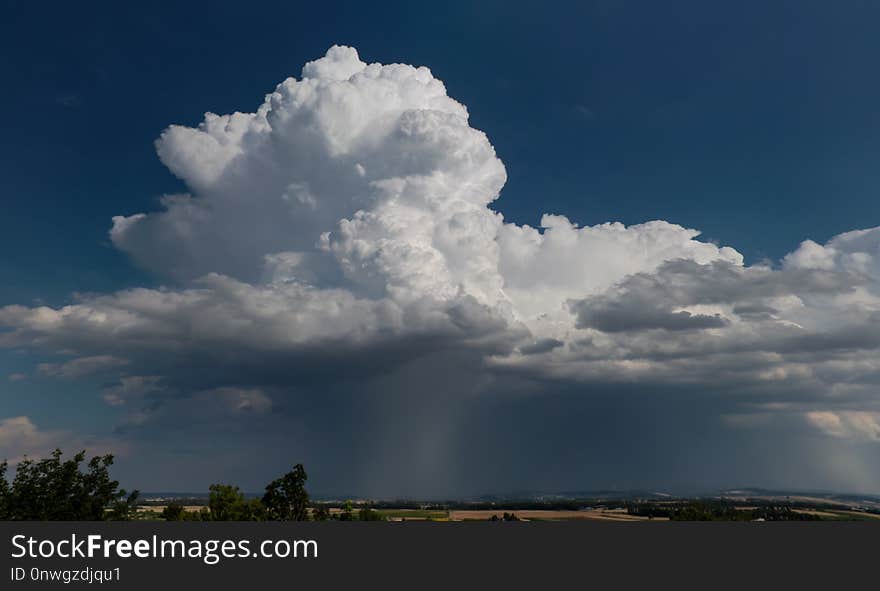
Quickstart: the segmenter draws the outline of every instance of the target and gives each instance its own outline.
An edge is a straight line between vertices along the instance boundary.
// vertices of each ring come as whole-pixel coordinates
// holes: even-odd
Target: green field
[[[407,519],[444,520],[449,518],[448,511],[442,510],[403,509],[377,509],[376,511],[386,518],[393,519],[400,518]]]

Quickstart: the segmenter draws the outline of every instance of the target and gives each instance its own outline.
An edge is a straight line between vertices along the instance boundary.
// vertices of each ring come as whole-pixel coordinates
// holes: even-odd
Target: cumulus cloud
[[[68,378],[117,374],[102,392],[107,404],[133,409],[126,425],[144,425],[204,404],[216,409],[217,420],[291,413],[290,406],[308,410],[355,375],[364,378],[353,390],[370,391],[388,375],[396,375],[393,387],[422,398],[439,397],[464,405],[465,399],[412,377],[411,369],[432,358],[432,376],[467,371],[467,396],[588,386],[584,394],[617,384],[704,389],[763,407],[757,412],[727,401],[718,416],[796,415],[829,432],[868,432],[867,423],[855,415],[814,410],[830,399],[870,412],[880,378],[880,290],[880,228],[848,232],[823,245],[807,240],[778,264],[747,265],[736,249],[701,241],[699,231],[660,220],[629,226],[617,223],[580,226],[561,214],[544,214],[536,226],[510,224],[491,205],[500,195],[507,171],[484,133],[471,127],[467,110],[426,67],[364,62],[353,48],[336,46],[270,91],[253,112],[207,113],[198,127],[172,125],[155,142],[160,160],[188,187],[185,193],[163,196],[160,210],[113,217],[110,239],[136,263],[160,276],[169,286],[87,296],[60,308],[13,306],[0,307],[0,345],[69,354],[73,359],[40,365],[41,373]]]
[[[34,423],[27,416],[20,416],[0,419],[0,448],[10,456],[3,459],[16,464],[24,455],[33,454],[35,450],[40,454],[51,450],[53,435],[39,431]]]
[[[880,412],[850,411],[841,411],[837,412],[827,411],[810,411],[804,415],[808,422],[826,434],[835,437],[861,439],[869,441],[880,442]]]
[[[120,454],[126,451],[124,446],[118,442],[83,437],[63,430],[42,430],[27,416],[0,418],[0,461],[7,461],[11,464],[16,464],[26,457],[37,458],[45,457],[55,448],[78,451],[88,449],[89,453],[97,455],[107,453]]]
[[[157,392],[162,390],[161,382],[161,376],[136,376],[125,376],[121,377],[118,383],[103,390],[103,399],[109,406],[120,406],[129,404],[133,401],[137,402],[141,402],[145,396],[153,392]]]
[[[660,221],[629,227],[614,223],[582,228],[559,215],[544,215],[539,228],[509,224],[487,206],[498,197],[507,174],[485,134],[469,126],[467,108],[446,95],[445,85],[423,66],[365,64],[354,49],[334,46],[323,58],[305,65],[301,79],[290,78],[279,84],[254,113],[211,114],[196,128],[172,125],[156,143],[160,158],[193,192],[163,198],[163,211],[114,217],[111,240],[140,264],[186,285],[166,290],[135,289],[87,299],[60,309],[9,306],[0,311],[0,321],[13,330],[2,336],[7,345],[35,343],[95,354],[59,368],[47,365],[43,371],[69,373],[107,355],[100,351],[111,337],[122,347],[173,349],[223,343],[269,349],[367,343],[415,335],[442,335],[467,343],[528,338],[531,330],[542,343],[565,334],[541,335],[553,321],[571,326],[566,300],[605,290],[631,273],[651,271],[664,262],[681,258],[704,264],[718,259],[740,265],[742,258],[736,251],[696,240],[698,232]]]
[[[811,240],[804,241],[797,250],[785,256],[783,262],[786,267],[800,269],[819,269],[828,270],[841,269],[876,278],[880,273],[880,227],[871,229],[850,231],[834,237],[826,245],[820,245]]]
[[[128,361],[109,355],[94,355],[96,356],[82,357],[70,360],[60,364],[52,363],[42,363],[38,365],[38,371],[44,375],[67,378],[78,378],[126,365]]]

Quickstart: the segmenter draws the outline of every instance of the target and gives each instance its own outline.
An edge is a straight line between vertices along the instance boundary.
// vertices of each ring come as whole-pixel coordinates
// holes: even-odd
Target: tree
[[[135,511],[138,495],[137,490],[129,493],[119,487],[118,481],[111,480],[108,469],[113,463],[113,455],[95,456],[87,463],[88,471],[82,471],[80,466],[85,459],[85,451],[79,452],[70,459],[62,462],[62,452],[56,448],[49,457],[36,461],[27,458],[18,464],[15,477],[10,487],[5,478],[6,463],[0,464],[0,518],[16,520],[85,520],[130,519]]]
[[[385,517],[380,513],[376,511],[369,507],[364,507],[359,510],[358,515],[358,521],[385,521]]]
[[[112,501],[105,517],[110,520],[121,521],[129,521],[136,517],[137,513],[137,502],[139,494],[138,491],[134,491],[126,496],[124,491],[122,491],[123,495]]]
[[[178,503],[172,502],[164,508],[159,516],[167,521],[179,521],[184,520],[186,511],[184,507]]]
[[[339,515],[338,519],[341,521],[353,521],[353,506],[351,500],[346,500],[343,507],[342,511]]]
[[[250,513],[250,509],[246,500],[243,494],[237,486],[220,484],[214,484],[209,487],[209,496],[208,507],[210,514],[210,519],[214,521],[239,521],[246,520]]]
[[[330,517],[330,513],[328,508],[324,505],[318,505],[313,508],[312,515],[312,519],[315,521],[327,521]]]
[[[260,499],[253,498],[249,500],[245,503],[241,517],[241,520],[246,521],[267,521],[267,511]]]
[[[265,508],[267,518],[276,521],[304,521],[308,519],[308,504],[309,498],[305,486],[307,475],[302,464],[297,464],[291,471],[267,485],[262,500],[262,504]]]
[[[8,465],[7,461],[0,462],[0,520],[7,520],[11,519],[10,508],[10,488],[5,476],[7,471]]]

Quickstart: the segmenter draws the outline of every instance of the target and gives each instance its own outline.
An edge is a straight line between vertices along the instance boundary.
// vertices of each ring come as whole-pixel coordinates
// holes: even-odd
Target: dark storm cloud
[[[624,302],[620,301],[608,302],[592,302],[573,304],[572,309],[577,315],[577,328],[594,328],[608,333],[658,329],[673,331],[719,328],[726,325],[727,321],[719,315],[709,315],[695,314],[685,311],[674,312],[670,310],[647,308],[644,301]]]
[[[549,352],[564,345],[564,342],[560,340],[551,338],[538,340],[533,343],[521,346],[519,350],[524,355],[535,355]]]

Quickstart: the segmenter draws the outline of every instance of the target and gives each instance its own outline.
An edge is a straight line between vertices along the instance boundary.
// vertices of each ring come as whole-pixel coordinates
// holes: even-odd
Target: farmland
[[[624,523],[675,521],[867,521],[880,523],[880,498],[756,491],[725,491],[710,495],[689,497],[676,497],[661,493],[605,493],[593,495],[559,495],[513,498],[490,498],[450,501],[382,500],[361,499],[353,500],[315,500],[307,517],[316,520],[316,512],[323,512],[328,519],[403,522],[465,522],[490,521],[556,522],[566,521]],[[140,509],[141,519],[157,519],[168,503],[168,497],[146,502]],[[205,510],[206,499],[185,497],[184,511],[194,515]]]

